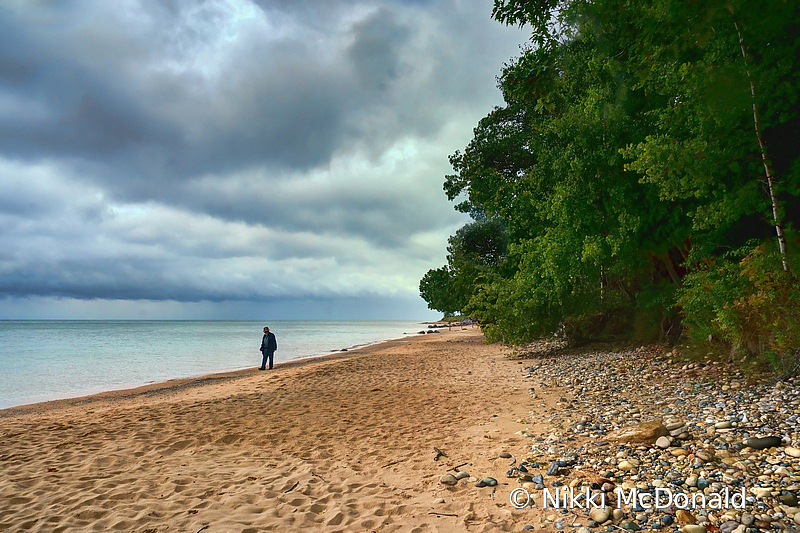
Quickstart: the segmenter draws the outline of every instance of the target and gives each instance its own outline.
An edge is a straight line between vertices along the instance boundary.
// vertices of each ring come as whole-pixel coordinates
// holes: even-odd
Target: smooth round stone
[[[732,423],[729,421],[722,421],[714,424],[715,429],[727,429],[732,427]]]
[[[757,438],[752,438],[748,439],[744,442],[745,446],[758,450],[762,450],[773,447],[779,446],[783,443],[781,437],[775,436],[767,436],[769,437]]]
[[[686,524],[681,529],[683,533],[706,533],[706,529],[704,525],[690,524]]]
[[[662,449],[666,449],[670,447],[671,443],[669,438],[665,436],[661,436],[656,440],[655,445],[657,447]]]
[[[589,518],[600,524],[601,524],[609,519],[611,515],[611,509],[608,507],[602,507],[600,508],[594,508],[590,510],[589,514]]]
[[[793,520],[796,524],[800,525],[800,513],[794,515]]]
[[[461,471],[454,475],[454,477],[458,480],[464,479],[470,477],[469,473],[462,471]]]
[[[495,478],[491,477],[485,477],[476,483],[475,487],[496,486],[498,482]]]
[[[499,455],[500,458],[511,458],[513,457],[512,454],[511,454],[507,452],[501,452]]]
[[[796,458],[800,458],[800,448],[790,447],[786,447],[784,450],[785,453],[790,456]]]
[[[744,525],[749,527],[750,526],[755,522],[755,517],[751,514],[747,513],[743,513],[741,517],[740,522]]]
[[[451,474],[445,474],[440,477],[440,483],[446,485],[452,486],[457,484],[458,480],[457,481],[456,477]]]
[[[698,484],[698,477],[695,475],[690,475],[685,481],[686,485],[690,487],[696,487]]]
[[[637,531],[641,530],[641,527],[635,522],[631,520],[624,520],[620,525],[621,528],[625,530],[632,531]]]

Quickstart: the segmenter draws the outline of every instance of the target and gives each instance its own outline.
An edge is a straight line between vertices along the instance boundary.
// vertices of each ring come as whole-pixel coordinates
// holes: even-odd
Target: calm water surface
[[[12,320],[0,322],[0,409],[24,404],[137,386],[143,384],[257,366],[261,363],[260,344],[264,325],[269,325],[279,342],[274,363],[322,355],[345,348],[352,348],[414,334],[425,327],[412,321],[144,321],[67,321]]]

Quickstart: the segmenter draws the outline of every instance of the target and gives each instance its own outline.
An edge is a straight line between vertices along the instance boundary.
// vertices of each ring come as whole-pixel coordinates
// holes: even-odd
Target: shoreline
[[[113,396],[118,393],[123,395],[127,392],[133,395],[137,391],[158,388],[168,388],[170,384],[191,381],[213,381],[216,376],[224,377],[231,379],[242,373],[246,373],[253,368],[250,365],[196,374],[149,381],[139,381],[128,383],[118,383],[105,386],[101,385],[88,389],[78,390],[70,392],[46,394],[39,395],[39,399],[5,407],[0,407],[0,418],[8,415],[5,411],[24,412],[40,410],[40,404],[66,404],[78,401],[91,402],[93,397]],[[322,358],[340,353],[354,352],[385,343],[406,339],[420,335],[422,332],[403,332],[403,336],[378,340],[357,344],[339,349],[332,349],[307,355],[298,356],[288,361],[276,362],[275,366]],[[84,322],[99,322],[96,320],[90,320]],[[49,319],[38,322],[51,322]],[[208,322],[202,320],[192,322]],[[108,322],[118,322],[116,319]],[[252,366],[258,366],[256,361]],[[260,359],[260,355],[253,360]]]
[[[140,389],[44,404],[0,418],[0,456],[5,481],[0,487],[0,529],[46,531],[124,530],[138,533],[205,530],[209,533],[312,529],[324,531],[469,531],[496,514],[494,500],[466,489],[445,506],[435,503],[441,498],[452,499],[438,478],[462,462],[486,474],[495,469],[497,456],[520,439],[510,431],[525,402],[509,409],[507,402],[525,399],[522,391],[514,386],[518,364],[504,359],[505,348],[486,344],[479,330],[462,330],[395,340],[357,350],[286,363],[271,372],[253,369],[210,378],[176,381]],[[476,401],[475,391],[489,386],[492,390]]]
[[[259,372],[257,362],[252,366],[194,376],[172,378],[167,380],[136,384],[129,387],[116,388],[61,398],[57,398],[13,406],[0,409],[0,419],[7,417],[42,412],[78,405],[85,405],[103,401],[118,401],[124,399],[133,399],[145,396],[156,396],[160,394],[187,388],[199,387],[215,383],[223,383],[251,376]],[[346,358],[348,354],[357,354],[371,348],[402,341],[411,338],[425,336],[418,333],[407,333],[406,336],[393,339],[377,341],[320,354],[304,356],[292,360],[274,363],[274,368],[294,368],[320,360],[336,360]]]

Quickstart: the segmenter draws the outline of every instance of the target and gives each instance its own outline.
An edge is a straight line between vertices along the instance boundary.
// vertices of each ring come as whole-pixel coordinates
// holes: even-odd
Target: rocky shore
[[[800,526],[800,378],[780,379],[772,375],[746,376],[733,366],[710,361],[681,363],[676,352],[657,346],[628,349],[562,350],[547,344],[534,345],[509,356],[522,362],[521,375],[531,397],[530,419],[518,422],[539,422],[538,431],[520,430],[528,442],[513,454],[518,457],[506,474],[510,486],[519,486],[517,504],[540,509],[535,522],[523,528],[571,531],[575,532],[656,530],[689,533],[719,532],[723,533],[796,532]],[[562,496],[561,505],[553,505],[554,495]],[[544,401],[557,390],[557,401]]]

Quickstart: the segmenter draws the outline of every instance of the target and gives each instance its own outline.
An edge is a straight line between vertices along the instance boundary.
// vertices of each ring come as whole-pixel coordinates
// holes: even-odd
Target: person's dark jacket
[[[268,334],[263,335],[261,347],[261,352],[268,351],[272,351],[273,352],[277,350],[277,344],[275,335],[271,332]]]

